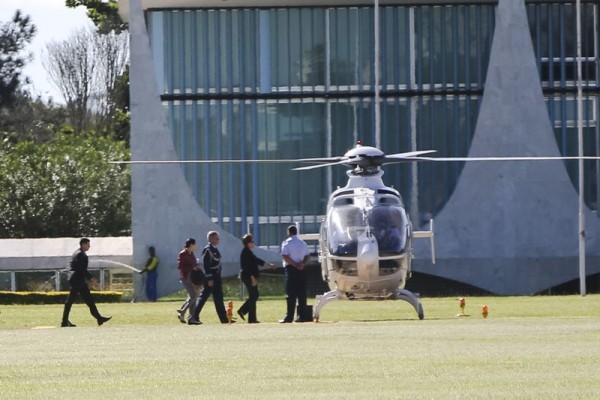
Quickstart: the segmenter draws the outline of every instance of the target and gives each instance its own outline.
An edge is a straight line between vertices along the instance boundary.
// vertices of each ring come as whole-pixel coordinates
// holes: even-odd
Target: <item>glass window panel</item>
[[[409,8],[389,7],[383,7],[380,14],[381,26],[381,41],[382,59],[381,63],[382,73],[382,85],[385,89],[388,85],[405,87],[410,85],[411,43],[410,36],[410,13]]]
[[[481,76],[482,71],[486,71],[494,28],[493,17],[493,8],[478,6],[445,6],[443,7],[419,7],[415,14],[416,66],[417,84],[436,85],[469,86],[474,83],[481,87],[486,76]]]
[[[566,85],[573,86],[576,79],[577,34],[576,25],[576,13],[575,4],[529,4],[527,8],[530,29],[542,81],[550,86],[559,85]],[[598,73],[598,26],[597,22],[598,6],[590,3],[582,3],[581,8],[581,34],[582,64],[582,78],[584,82],[597,81]]]
[[[331,85],[337,86],[348,85],[356,86],[371,85],[372,80],[373,40],[373,14],[371,8],[342,8],[338,9],[330,9],[330,45],[331,59],[330,63]]]

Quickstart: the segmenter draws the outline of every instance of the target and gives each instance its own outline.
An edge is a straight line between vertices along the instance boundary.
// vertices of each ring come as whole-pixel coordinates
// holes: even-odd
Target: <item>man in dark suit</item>
[[[194,320],[200,321],[200,313],[205,303],[212,294],[215,307],[218,316],[222,324],[229,323],[224,303],[224,299],[221,275],[221,255],[217,247],[220,240],[219,232],[211,231],[207,234],[208,243],[202,250],[204,270],[205,269],[206,282],[203,289],[194,314]]]
[[[76,327],[69,320],[69,314],[72,306],[79,294],[90,309],[91,314],[97,321],[98,325],[102,325],[112,318],[101,316],[91,295],[87,281],[92,281],[95,285],[95,279],[88,270],[88,257],[86,253],[90,247],[90,240],[84,237],[80,241],[80,248],[74,252],[70,264],[71,275],[69,281],[71,287],[69,295],[65,304],[61,327]]]

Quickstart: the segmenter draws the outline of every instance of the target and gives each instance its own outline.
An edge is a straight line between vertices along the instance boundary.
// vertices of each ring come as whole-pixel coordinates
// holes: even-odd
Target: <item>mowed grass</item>
[[[422,298],[426,318],[420,322],[409,303],[385,301],[331,303],[322,310],[320,323],[277,324],[285,307],[284,299],[263,300],[258,303],[258,314],[262,324],[250,325],[239,321],[231,326],[218,324],[213,305],[208,303],[202,313],[203,326],[186,326],[177,321],[175,311],[180,302],[99,304],[100,313],[114,316],[105,326],[98,327],[83,304],[74,305],[71,319],[78,328],[57,328],[62,312],[61,305],[31,306],[0,306],[0,398],[5,399],[397,399],[403,398],[426,399],[596,399],[600,392],[600,295],[555,297],[475,297],[466,299],[468,317],[455,317],[460,311],[456,298]],[[490,313],[486,320],[481,317],[482,304],[488,305]],[[242,303],[233,298],[235,309]]]

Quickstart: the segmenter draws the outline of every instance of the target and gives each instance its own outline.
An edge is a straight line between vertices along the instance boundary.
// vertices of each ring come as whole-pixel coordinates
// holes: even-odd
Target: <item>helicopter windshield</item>
[[[358,239],[361,233],[366,231],[366,221],[362,213],[360,208],[353,206],[343,206],[333,210],[330,216],[329,222],[328,237],[329,249],[331,254],[341,256],[356,256]]]
[[[368,230],[375,235],[378,243],[380,255],[394,255],[404,253],[406,246],[408,221],[403,209],[398,207],[380,206],[367,210],[364,216],[360,208],[353,206],[347,206],[334,209],[331,214],[327,233],[330,253],[339,256],[356,256],[358,240],[361,234]]]
[[[406,250],[408,220],[403,209],[399,207],[379,206],[371,209],[368,214],[368,219],[371,230],[374,234],[378,243],[380,255],[393,255],[402,253]]]

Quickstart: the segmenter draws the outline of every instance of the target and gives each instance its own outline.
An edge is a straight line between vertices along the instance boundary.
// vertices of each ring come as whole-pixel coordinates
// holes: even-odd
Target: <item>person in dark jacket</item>
[[[69,280],[70,286],[70,291],[65,304],[62,319],[61,327],[76,327],[69,320],[69,314],[72,306],[79,294],[89,308],[91,314],[97,321],[98,325],[102,325],[113,317],[105,317],[101,316],[91,295],[87,281],[91,281],[94,286],[97,282],[88,270],[88,257],[86,253],[91,248],[90,240],[84,237],[80,241],[80,248],[74,252],[70,264],[70,276]]]
[[[255,243],[251,234],[247,234],[242,237],[243,248],[240,255],[241,279],[248,291],[249,297],[237,312],[241,319],[245,321],[245,315],[248,314],[248,323],[258,323],[256,312],[256,303],[259,297],[258,283],[259,271],[259,266],[264,266],[265,264],[272,269],[277,267],[271,263],[265,263],[265,261],[257,257],[251,250],[255,247]]]
[[[214,231],[210,231],[207,235],[208,244],[204,247],[202,251],[206,282],[199,299],[194,315],[194,321],[200,321],[200,313],[205,303],[212,294],[215,307],[218,316],[222,324],[229,323],[225,309],[221,275],[221,255],[217,247],[220,240],[219,232]]]

